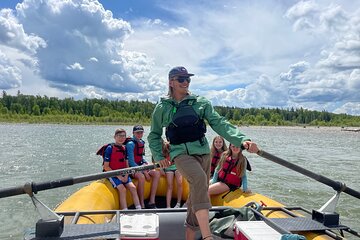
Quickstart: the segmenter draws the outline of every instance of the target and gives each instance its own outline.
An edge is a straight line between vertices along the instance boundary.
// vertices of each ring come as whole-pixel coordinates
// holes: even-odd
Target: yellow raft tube
[[[76,212],[81,211],[108,210],[119,210],[119,202],[118,191],[112,187],[111,183],[106,178],[101,180],[95,181],[77,191],[58,206],[55,210],[57,212],[68,212],[72,211]],[[245,194],[241,190],[237,190],[228,194],[223,199],[222,197],[224,194],[213,196],[211,200],[213,206],[218,206],[241,207],[253,201],[255,202],[264,204],[268,207],[283,207],[284,205],[265,196],[255,193]],[[78,224],[104,223],[112,219],[113,215],[109,214],[107,215],[87,215],[79,218]],[[300,234],[305,236],[309,240],[320,240],[333,239],[329,235],[310,232],[301,232]],[[279,211],[262,210],[262,214],[269,218],[285,218],[290,216],[283,212]],[[159,183],[156,196],[166,197],[166,193],[167,185],[165,177],[161,177]],[[186,201],[188,195],[189,189],[187,181],[183,179],[183,191],[182,200]],[[146,181],[144,194],[145,199],[149,199],[151,183]],[[129,206],[133,204],[132,198],[128,190],[127,195],[127,202]],[[176,183],[174,180],[173,198],[176,198],[177,188]],[[65,219],[65,223],[70,223],[71,218]],[[293,212],[298,215],[301,216],[299,213]]]

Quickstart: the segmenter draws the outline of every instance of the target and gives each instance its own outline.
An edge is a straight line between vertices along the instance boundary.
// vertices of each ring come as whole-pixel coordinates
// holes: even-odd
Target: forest
[[[0,122],[19,123],[48,123],[71,124],[113,124],[130,125],[138,123],[145,125],[149,125],[152,112],[156,104],[148,101],[132,101],[97,99],[88,99],[76,100],[72,98],[59,99],[55,97],[24,95],[19,92],[16,96],[10,95],[3,91],[0,101]],[[316,111],[299,108],[282,109],[278,108],[240,108],[234,107],[214,106],[217,112],[231,122],[236,125],[279,126],[327,126],[356,127],[360,127],[360,116],[354,116],[346,114],[336,114],[323,111]]]

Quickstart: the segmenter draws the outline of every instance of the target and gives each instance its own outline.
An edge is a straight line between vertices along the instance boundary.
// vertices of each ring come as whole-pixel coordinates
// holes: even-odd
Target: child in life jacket
[[[171,208],[171,202],[173,186],[173,183],[174,175],[176,180],[177,186],[177,202],[174,208],[180,208],[181,204],[182,192],[183,191],[182,186],[182,176],[175,166],[175,164],[174,164],[169,167],[164,169],[165,175],[166,175],[167,183],[166,204],[167,208]],[[164,140],[162,147],[163,156],[170,161],[170,146],[169,142],[165,141]]]
[[[143,126],[139,125],[135,125],[133,128],[133,136],[130,141],[126,142],[127,157],[128,155],[129,163],[130,167],[134,167],[148,164],[144,157],[145,155],[145,143],[143,139],[144,130]],[[155,170],[151,170],[147,171],[137,172],[130,177],[137,179],[138,183],[137,190],[140,202],[142,208],[145,208],[144,197],[145,184],[145,180],[147,181],[151,181],[151,184],[149,200],[146,207],[150,209],[156,208],[155,200],[157,188],[160,178],[160,172]]]
[[[123,129],[116,129],[114,137],[115,140],[115,144],[109,144],[106,149],[103,157],[104,161],[103,167],[104,171],[108,171],[120,169],[129,167],[128,161],[126,153],[126,149],[124,144],[126,137],[126,131]],[[108,178],[114,188],[117,188],[119,194],[120,208],[123,210],[127,210],[126,191],[128,189],[132,196],[134,204],[136,209],[141,209],[141,207],[138,196],[136,188],[129,175],[125,174],[126,175],[121,175]]]
[[[208,190],[210,196],[236,190],[242,186],[243,192],[247,193],[251,193],[251,190],[248,188],[246,172],[248,162],[246,158],[242,153],[241,148],[230,144],[229,149],[221,156],[219,164],[215,170],[213,178],[210,181],[209,192]]]
[[[224,138],[218,135],[219,136],[215,136],[212,142],[212,143],[210,151],[211,166],[210,177],[211,178],[213,177],[216,167],[217,167],[221,156],[224,151],[227,151],[227,146],[225,142]]]

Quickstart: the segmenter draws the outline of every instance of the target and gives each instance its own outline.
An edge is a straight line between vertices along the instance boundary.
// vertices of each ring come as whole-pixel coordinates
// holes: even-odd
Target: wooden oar
[[[28,194],[36,193],[40,191],[62,187],[95,180],[100,180],[98,179],[113,177],[119,175],[131,174],[140,171],[155,169],[161,167],[157,162],[156,164],[146,165],[135,167],[116,170],[105,172],[88,175],[81,176],[77,177],[72,177],[49,181],[37,183],[32,182],[30,183],[26,183],[22,186],[0,189],[0,198],[8,197],[27,193]]]
[[[289,162],[273,155],[265,151],[261,150],[259,150],[258,155],[269,160],[279,164],[297,172],[298,172],[315,180],[331,187],[335,190],[344,192],[350,195],[359,199],[360,199],[360,192],[357,191],[348,187],[343,183],[336,181],[333,180],[326,177],[303,168],[295,164]]]

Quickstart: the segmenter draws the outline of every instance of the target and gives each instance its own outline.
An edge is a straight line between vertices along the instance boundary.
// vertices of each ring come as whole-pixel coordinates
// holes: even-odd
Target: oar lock
[[[41,182],[40,184],[36,184],[35,182],[26,182],[23,187],[24,193],[28,194],[31,198],[34,194],[37,194],[38,192],[38,190],[40,191],[42,190],[41,187],[39,190],[38,188],[38,186],[41,186]],[[55,183],[59,181],[58,179],[58,181],[51,181],[50,184],[51,185],[55,182]],[[46,190],[45,188],[44,190]]]
[[[339,182],[340,189],[338,191],[342,192],[346,190],[347,187],[345,183]]]
[[[23,189],[25,193],[26,193],[31,197],[32,197],[34,192],[36,195],[37,192],[36,190],[34,191],[33,190],[33,182],[26,182],[24,185]]]

